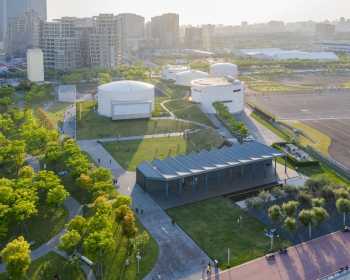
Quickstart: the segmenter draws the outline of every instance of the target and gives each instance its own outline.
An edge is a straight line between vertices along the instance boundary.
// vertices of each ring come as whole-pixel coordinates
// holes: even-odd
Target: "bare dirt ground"
[[[338,119],[336,120],[323,120],[305,121],[306,124],[332,137],[332,143],[329,150],[329,154],[335,159],[341,163],[350,170],[350,119]]]

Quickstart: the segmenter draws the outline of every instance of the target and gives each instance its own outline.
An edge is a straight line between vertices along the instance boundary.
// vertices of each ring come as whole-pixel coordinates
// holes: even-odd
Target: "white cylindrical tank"
[[[97,95],[98,109],[99,114],[116,120],[123,119],[129,119],[148,118],[152,116],[152,111],[154,110],[155,102],[155,87],[151,84],[135,81],[118,81],[99,86]]]
[[[199,103],[203,112],[210,114],[215,114],[216,112],[215,108],[213,107],[213,103],[218,102],[224,103],[227,107],[230,113],[234,114],[241,113],[244,109],[244,85],[241,81],[225,78],[215,78],[211,77],[211,78],[196,80],[192,82],[191,93],[192,102]]]
[[[229,63],[218,63],[210,66],[210,76],[215,77],[230,77],[234,79],[236,79],[238,76],[238,69],[237,65]]]
[[[199,79],[207,78],[209,76],[208,73],[196,70],[189,70],[187,71],[181,72],[176,74],[176,85],[182,86],[191,87],[192,83],[192,81]]]
[[[41,49],[28,49],[27,52],[27,77],[29,81],[34,82],[44,82],[44,58],[43,53]]]
[[[163,80],[172,81],[176,81],[176,74],[182,72],[186,71],[190,69],[188,66],[184,65],[167,65],[163,67],[161,77]]]

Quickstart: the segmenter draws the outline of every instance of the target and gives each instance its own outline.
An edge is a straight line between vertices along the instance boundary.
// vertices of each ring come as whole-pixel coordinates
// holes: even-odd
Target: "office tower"
[[[25,56],[27,49],[32,48],[38,48],[40,44],[40,32],[42,21],[34,11],[28,11],[21,16],[14,18],[9,19],[6,43],[6,49],[8,54],[20,56]]]
[[[125,13],[117,15],[117,19],[118,33],[123,60],[129,60],[132,54],[136,52],[144,45],[145,35],[145,21],[144,17],[134,14]]]
[[[168,49],[177,48],[179,43],[179,14],[168,13],[160,16],[153,17],[151,20],[151,34],[153,43],[155,48],[159,48]]]
[[[80,34],[76,26],[78,19],[73,17],[65,17],[58,20],[43,23],[41,37],[41,44],[40,44],[44,54],[45,68],[66,71],[81,67],[83,64],[81,52],[81,45]]]
[[[101,14],[98,16],[94,17],[92,32],[90,33],[89,40],[89,48],[90,52],[91,66],[103,68],[114,69],[122,61],[121,46],[120,37],[118,33],[118,29],[117,18],[112,14]]]
[[[44,80],[44,62],[43,53],[41,49],[28,49],[27,54],[27,77],[29,81],[34,82],[43,82]]]
[[[202,28],[198,27],[187,27],[185,31],[185,38],[184,43],[186,48],[195,49],[199,49],[203,48],[203,32]]]

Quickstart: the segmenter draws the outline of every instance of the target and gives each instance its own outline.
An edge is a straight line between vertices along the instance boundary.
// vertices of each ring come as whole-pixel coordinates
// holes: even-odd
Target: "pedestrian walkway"
[[[170,218],[151,197],[135,184],[136,178],[135,172],[127,172],[117,163],[103,147],[102,145],[94,141],[85,141],[77,141],[82,150],[86,151],[96,162],[99,158],[101,166],[111,169],[114,176],[118,178],[119,185],[118,192],[122,194],[131,196],[133,201],[133,208],[143,209],[143,214],[138,216],[140,221],[156,241],[159,247],[159,254],[157,262],[151,273],[144,280],[160,279],[173,280],[184,279],[193,280],[197,280],[201,278],[208,262],[209,258],[194,242],[190,237],[177,226],[173,225]]]

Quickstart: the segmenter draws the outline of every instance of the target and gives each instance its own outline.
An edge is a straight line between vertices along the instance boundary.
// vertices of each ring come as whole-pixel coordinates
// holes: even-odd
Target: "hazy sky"
[[[50,19],[65,16],[76,16],[80,17],[96,15],[103,12],[114,13],[128,12],[137,13],[144,16],[148,19],[152,16],[167,12],[176,12],[180,14],[180,20],[182,24],[220,23],[225,24],[238,24],[242,21],[255,22],[264,22],[273,19],[286,21],[335,19],[343,16],[345,17],[350,16],[350,0],[209,0],[113,0],[48,0],[48,10]]]

